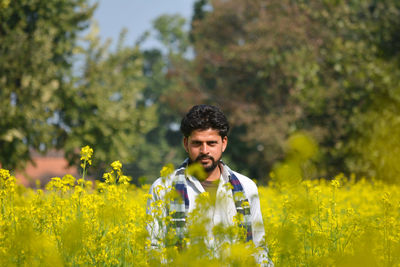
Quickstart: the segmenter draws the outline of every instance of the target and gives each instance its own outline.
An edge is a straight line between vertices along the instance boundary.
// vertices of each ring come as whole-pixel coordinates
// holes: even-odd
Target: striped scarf
[[[170,204],[172,226],[176,231],[177,236],[181,241],[184,237],[185,231],[186,218],[189,208],[189,200],[187,190],[187,184],[185,170],[189,162],[187,158],[176,172],[174,179],[174,188],[180,197],[173,200]],[[229,174],[229,181],[232,186],[232,193],[237,213],[242,215],[244,220],[238,225],[246,230],[246,241],[252,240],[252,234],[251,217],[249,201],[246,197],[242,186],[239,180],[233,172],[228,166],[221,162],[223,165],[224,169],[226,168]]]

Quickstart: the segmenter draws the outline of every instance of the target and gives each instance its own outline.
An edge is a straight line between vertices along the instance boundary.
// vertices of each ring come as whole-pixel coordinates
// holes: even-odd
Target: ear
[[[183,140],[183,145],[186,152],[188,152],[188,137],[184,137]]]
[[[227,146],[228,142],[228,137],[226,136],[222,138],[222,152],[224,152]]]

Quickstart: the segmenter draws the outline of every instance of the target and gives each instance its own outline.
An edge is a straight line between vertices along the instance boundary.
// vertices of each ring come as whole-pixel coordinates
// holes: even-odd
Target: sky
[[[124,27],[128,30],[125,43],[129,45],[133,44],[146,30],[150,30],[152,26],[152,21],[162,14],[179,14],[184,17],[189,21],[192,15],[194,0],[112,0],[98,0],[98,7],[94,15],[94,19],[98,22],[100,30],[100,36],[103,41],[108,38],[112,38],[114,46],[118,39],[119,34]],[[143,44],[147,48],[157,46],[157,42],[151,39]]]

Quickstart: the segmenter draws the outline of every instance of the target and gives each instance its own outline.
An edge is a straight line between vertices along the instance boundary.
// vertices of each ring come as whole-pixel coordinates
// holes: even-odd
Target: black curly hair
[[[213,129],[218,131],[220,136],[223,138],[228,135],[229,128],[229,124],[225,116],[220,109],[214,106],[208,105],[194,105],[189,111],[182,119],[180,129],[182,133],[185,137],[189,137],[191,133],[195,130],[202,130]]]

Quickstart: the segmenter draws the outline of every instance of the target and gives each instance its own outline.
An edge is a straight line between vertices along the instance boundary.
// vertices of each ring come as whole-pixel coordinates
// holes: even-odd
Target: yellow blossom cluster
[[[268,187],[259,188],[262,210],[266,232],[266,241],[269,245],[270,254],[275,264],[279,266],[296,266],[300,264],[307,266],[400,266],[400,198],[398,185],[389,185],[380,181],[361,179],[356,181],[355,177],[346,178],[342,173],[330,181],[325,179],[308,181],[290,185],[284,185],[272,184]]]
[[[212,231],[215,246],[211,250],[204,242],[203,236],[207,235],[207,218],[201,215],[204,211],[198,210],[188,216],[188,233],[180,245],[176,247],[176,231],[168,226],[174,213],[164,216],[168,204],[161,200],[153,201],[151,208],[155,211],[152,216],[146,214],[146,201],[153,196],[148,194],[149,184],[139,188],[129,183],[129,178],[122,173],[122,164],[118,161],[111,163],[112,170],[104,175],[104,182],[93,182],[67,175],[53,178],[44,189],[30,189],[17,184],[15,179],[8,170],[0,169],[0,266],[155,266],[163,265],[186,266],[253,266],[255,262],[253,256],[257,249],[249,243],[233,242],[241,233],[236,226],[228,227],[216,226]],[[292,184],[272,183],[267,186],[259,186],[260,199],[270,257],[276,266],[400,266],[400,186],[387,184],[374,180],[356,179],[339,175],[333,179],[308,180]],[[152,248],[147,227],[156,220],[167,229],[164,242],[167,246]],[[206,193],[198,199],[198,206],[207,209],[210,197]],[[174,168],[168,165],[161,173],[169,175]],[[157,187],[156,191],[166,190]]]
[[[90,166],[92,162],[91,159],[91,158],[93,154],[93,149],[88,146],[86,146],[82,148],[80,152],[81,156],[80,160],[81,160],[88,163]],[[82,167],[84,168],[83,165]]]

